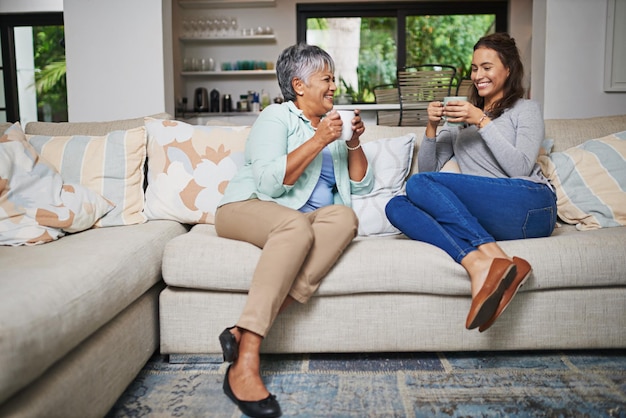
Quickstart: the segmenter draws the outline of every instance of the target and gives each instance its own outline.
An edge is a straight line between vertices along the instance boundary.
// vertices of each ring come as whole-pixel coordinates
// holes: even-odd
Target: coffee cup
[[[341,119],[343,124],[342,129],[342,133],[340,139],[347,141],[351,139],[353,134],[352,125],[352,120],[355,116],[354,110],[338,110],[337,112]]]
[[[447,96],[449,97],[444,97],[443,102],[444,107],[446,106],[448,102],[455,101],[467,101],[467,97],[465,96]],[[451,122],[447,121],[447,117],[443,115],[442,119],[450,126],[463,126],[464,122]]]

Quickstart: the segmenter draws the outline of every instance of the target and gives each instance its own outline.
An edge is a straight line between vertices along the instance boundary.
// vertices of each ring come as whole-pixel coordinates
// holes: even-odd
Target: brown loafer
[[[485,323],[479,327],[479,332],[483,332],[489,328],[504,311],[508,306],[519,289],[526,281],[530,275],[532,268],[530,264],[524,259],[517,257],[513,257],[513,261],[517,269],[517,273],[512,283],[504,292],[497,309],[493,316]]]
[[[510,260],[502,258],[495,258],[492,263],[486,279],[478,294],[473,298],[471,307],[467,317],[466,324],[466,329],[473,329],[483,324],[493,316],[498,307],[503,294],[516,276],[517,272],[515,264]]]

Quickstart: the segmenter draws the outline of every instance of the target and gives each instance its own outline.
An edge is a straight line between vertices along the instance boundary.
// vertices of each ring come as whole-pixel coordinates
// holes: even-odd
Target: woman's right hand
[[[442,101],[434,101],[429,103],[428,108],[427,106],[428,121],[425,134],[427,137],[432,138],[436,137],[436,132],[437,128],[441,121],[443,114],[444,107]]]
[[[331,111],[319,123],[314,136],[315,137],[326,145],[331,143],[341,137],[342,129],[342,124],[341,119],[339,115],[336,111]]]

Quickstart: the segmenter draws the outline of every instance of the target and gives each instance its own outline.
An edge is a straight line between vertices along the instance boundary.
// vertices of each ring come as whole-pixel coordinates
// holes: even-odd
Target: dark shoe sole
[[[495,284],[489,283],[494,280],[493,275],[494,273],[498,274],[495,285],[492,290],[487,295],[483,295],[483,288],[473,300],[466,322],[466,328],[470,330],[478,327],[488,321],[494,314],[498,308],[501,299],[504,292],[512,282],[516,275],[516,267],[512,261],[500,272],[492,272],[492,268],[502,268],[494,264],[504,264],[505,259],[495,259],[489,272],[484,285],[490,286]]]
[[[525,260],[517,257],[513,257],[513,260],[517,268],[517,274],[510,286],[505,291],[499,304],[498,308],[490,320],[479,327],[479,332],[483,332],[490,328],[509,305],[520,288],[528,279],[532,271],[530,264]]]

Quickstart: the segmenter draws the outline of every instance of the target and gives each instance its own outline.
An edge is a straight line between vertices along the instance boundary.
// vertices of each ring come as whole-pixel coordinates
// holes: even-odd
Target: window
[[[396,72],[398,68],[427,64],[451,65],[457,69],[457,81],[469,75],[473,46],[481,36],[497,31],[507,32],[508,1],[496,1],[404,2],[297,4],[297,41],[317,45],[329,52],[335,61],[338,84],[338,103],[349,101],[361,103],[375,102],[373,90],[376,86],[396,83]]]
[[[0,121],[19,121],[24,125],[31,121],[67,121],[67,97],[65,77],[65,55],[63,17],[62,13],[0,14]]]

